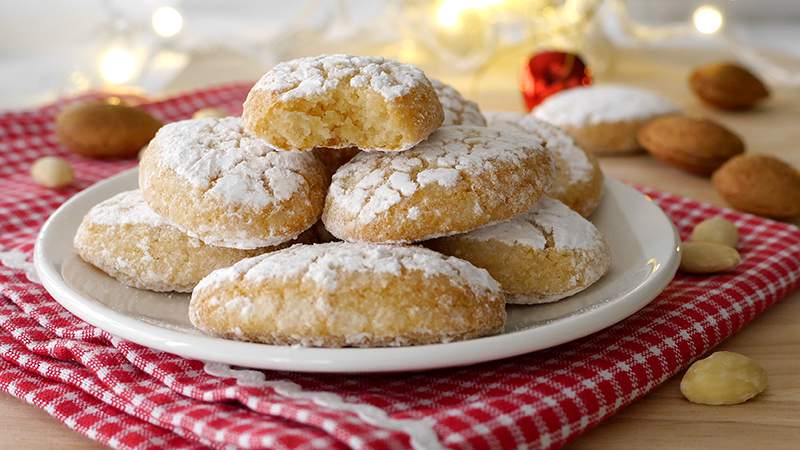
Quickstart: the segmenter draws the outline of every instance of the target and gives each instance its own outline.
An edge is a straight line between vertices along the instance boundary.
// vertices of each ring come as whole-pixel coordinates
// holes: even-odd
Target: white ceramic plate
[[[613,262],[610,272],[591,288],[566,300],[547,305],[509,307],[507,327],[501,334],[467,341],[411,347],[362,349],[356,348],[328,349],[276,346],[227,340],[206,336],[191,327],[187,318],[188,296],[151,293],[125,287],[80,260],[73,251],[72,239],[83,216],[94,205],[120,192],[137,188],[137,169],[132,169],[95,185],[76,195],[57,210],[44,225],[36,242],[34,263],[42,283],[58,302],[80,318],[119,337],[150,347],[190,358],[255,368],[315,372],[379,372],[419,370],[464,365],[499,359],[547,348],[585,336],[622,320],[646,305],[663,290],[675,274],[679,261],[679,239],[671,223],[660,209],[637,191],[614,180],[607,180],[604,199],[592,219],[611,245]]]

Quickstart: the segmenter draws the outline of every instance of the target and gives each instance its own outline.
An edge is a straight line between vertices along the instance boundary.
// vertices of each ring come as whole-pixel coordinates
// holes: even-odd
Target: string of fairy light
[[[436,20],[441,27],[451,29],[460,27],[464,18],[470,14],[491,14],[493,10],[497,9],[505,4],[513,2],[513,0],[443,0],[438,3],[435,14]],[[720,31],[723,27],[725,20],[722,10],[713,4],[703,4],[696,7],[691,14],[691,20],[695,29],[702,34],[714,34]]]
[[[120,44],[115,44],[103,50],[98,56],[97,64],[100,77],[104,82],[114,85],[120,85],[131,82],[141,70],[143,59],[136,51],[128,46]],[[152,14],[150,24],[154,33],[161,38],[168,39],[177,35],[182,31],[184,23],[183,16],[177,9],[171,6],[162,6],[155,9]]]
[[[482,17],[486,18],[512,3],[521,4],[522,0],[439,0],[434,7],[433,19],[437,27],[450,31],[468,28],[470,17]],[[142,69],[144,59],[136,50],[125,44],[114,44],[100,51],[97,58],[97,67],[100,78],[104,83],[111,85],[122,85],[133,82]],[[181,12],[173,6],[160,6],[152,12],[150,24],[153,33],[163,39],[169,39],[178,35],[184,29],[184,18]],[[725,21],[724,13],[715,5],[705,4],[697,7],[692,13],[690,19],[695,31],[704,34],[716,34],[723,28]]]

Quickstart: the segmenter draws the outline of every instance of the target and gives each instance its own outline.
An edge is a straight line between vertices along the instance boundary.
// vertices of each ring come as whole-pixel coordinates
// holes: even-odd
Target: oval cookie
[[[322,164],[310,153],[276,151],[263,141],[244,130],[238,117],[185,120],[162,127],[144,152],[140,164],[139,183],[144,198],[152,209],[169,220],[184,232],[211,245],[248,249],[276,245],[293,239],[316,222],[323,206],[328,177]]]
[[[64,108],[56,118],[55,131],[60,143],[75,153],[90,158],[132,158],[150,141],[162,125],[160,121],[144,110],[136,107],[119,104],[112,104],[102,101],[76,102]]]
[[[553,155],[556,165],[556,172],[553,183],[548,191],[548,196],[557,199],[585,217],[589,217],[599,205],[603,192],[603,174],[600,168],[596,157],[580,148],[570,136],[557,127],[532,116],[514,112],[497,112],[485,114],[490,127],[508,127],[537,136],[545,142],[545,146]]]
[[[281,251],[244,260],[229,268],[218,270],[206,277],[194,290],[190,305],[190,320],[198,328],[207,333],[228,338],[272,344],[326,347],[354,346],[359,347],[417,345],[465,339],[496,333],[503,327],[506,316],[503,296],[497,284],[485,270],[477,268],[465,261],[445,256],[424,248],[346,243],[332,243],[313,245],[297,245]]]
[[[244,104],[243,119],[248,129],[268,142],[275,148],[283,150],[310,150],[316,147],[338,148],[357,147],[364,150],[402,151],[412,147],[427,137],[442,124],[444,114],[436,93],[426,75],[414,66],[378,57],[342,55],[323,55],[302,58],[280,63],[267,73],[253,86]]]
[[[151,210],[143,200],[139,190],[121,193],[94,206],[84,218],[74,238],[74,247],[81,258],[126,285],[142,289],[164,292],[190,292],[199,280],[214,270],[229,266],[244,258],[277,249],[273,248],[250,250],[243,250],[209,246],[197,239],[188,236]]]
[[[512,220],[481,229],[470,233],[438,239],[427,243],[429,247],[442,253],[464,259],[487,270],[501,285],[508,295],[507,303],[528,304],[552,302],[572,295],[585,289],[602,277],[609,269],[611,261],[609,247],[594,225],[555,199],[544,198],[532,211]]]
[[[598,154],[635,152],[640,149],[636,138],[639,128],[650,120],[663,115],[677,112],[677,108],[670,102],[652,91],[631,86],[609,84],[577,87],[563,91],[549,97],[531,112],[534,117],[556,125],[569,133],[583,149]]]
[[[347,241],[376,242],[411,242],[470,231],[488,224],[505,220],[530,209],[549,187],[554,169],[552,159],[539,140],[518,132],[470,126],[443,127],[414,149],[400,153],[361,153],[334,173],[322,217],[326,227],[334,236]]]

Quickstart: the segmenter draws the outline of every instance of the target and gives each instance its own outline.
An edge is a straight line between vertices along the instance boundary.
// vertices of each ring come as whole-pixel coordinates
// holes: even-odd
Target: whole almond
[[[638,137],[639,143],[655,157],[667,163],[695,174],[704,175],[709,175],[731,157],[743,153],[745,149],[742,139],[737,135],[722,125],[710,119],[694,118],[677,115],[672,115],[659,118],[652,121],[639,130]]]
[[[219,108],[209,107],[205,108],[202,108],[195,111],[192,116],[193,119],[206,118],[221,118],[231,116],[228,112]]]
[[[36,183],[49,188],[61,188],[70,185],[74,179],[74,174],[71,164],[62,158],[51,156],[46,156],[36,160],[32,166],[30,171],[31,177]]]
[[[161,126],[161,122],[142,109],[120,104],[111,104],[99,101],[91,101],[72,105],[61,111],[56,120],[56,133],[60,142],[74,153],[93,158],[122,158],[135,157],[143,146],[149,142]]]
[[[766,389],[768,380],[765,370],[754,360],[744,355],[726,351],[718,351],[704,359],[698,360],[691,365],[683,377],[680,384],[680,390],[686,399],[693,403],[708,405],[732,405],[742,403],[756,396]]]
[[[769,96],[769,90],[761,80],[748,69],[735,63],[725,62],[718,62],[696,68],[691,74],[689,80],[690,87],[700,99],[717,108],[729,110],[740,110],[751,109]]]
[[[715,172],[712,177],[713,184],[722,197],[735,209],[772,218],[792,218],[800,215],[800,175],[796,169],[779,159],[770,156],[745,154],[732,158]]]
[[[730,270],[737,266],[741,260],[739,253],[733,248],[726,245],[706,242],[686,242],[681,245],[681,260],[679,268],[683,273],[698,274],[708,274],[722,272]]]
[[[736,248],[739,238],[738,230],[735,224],[721,217],[717,216],[702,221],[696,225],[691,234],[690,240],[694,242],[707,242],[716,243]]]

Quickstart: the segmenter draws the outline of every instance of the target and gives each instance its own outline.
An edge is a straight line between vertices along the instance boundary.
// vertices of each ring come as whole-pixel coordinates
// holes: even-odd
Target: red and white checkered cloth
[[[402,448],[553,448],[561,446],[653,389],[799,286],[800,271],[800,232],[796,227],[722,209],[647,189],[643,190],[668,213],[684,237],[699,220],[719,213],[738,224],[743,262],[731,273],[708,277],[678,276],[654,302],[628,319],[601,332],[559,347],[497,362],[417,374],[348,376],[251,371],[185,359],[123,341],[77,319],[55,302],[36,281],[28,262],[38,229],[55,208],[78,190],[134,164],[129,161],[95,161],[73,156],[57,145],[52,132],[54,115],[63,103],[31,111],[0,114],[0,301],[0,389],[41,408],[84,435],[116,448],[173,448],[228,447],[397,449]],[[249,86],[235,85],[194,92],[141,106],[166,121],[186,118],[199,107],[217,106],[238,114]],[[39,187],[28,178],[29,164],[42,155],[63,155],[76,167],[76,186],[59,192]]]

